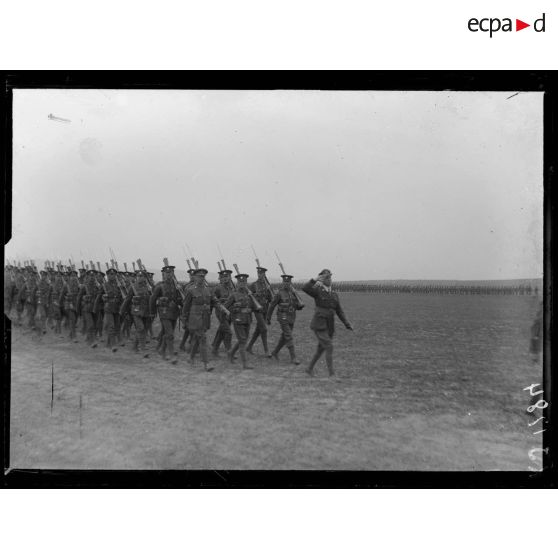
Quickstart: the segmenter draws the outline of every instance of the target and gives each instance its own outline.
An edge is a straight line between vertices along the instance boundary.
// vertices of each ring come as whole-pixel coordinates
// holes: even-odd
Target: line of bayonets
[[[123,297],[129,295],[128,286],[121,275],[117,259],[113,249],[109,248],[111,257],[110,264],[105,262],[106,270],[113,268],[117,271],[116,278],[118,287]],[[74,261],[68,259],[69,266],[63,266],[61,261],[57,262],[45,260],[45,269],[54,269],[60,272],[77,271]],[[147,280],[150,293],[155,286],[150,271],[149,273],[139,257],[136,262],[132,262],[133,272],[143,271]],[[96,261],[96,267],[91,259],[88,265],[81,260],[82,269],[102,271],[100,262]],[[186,257],[188,268],[195,270],[199,269],[199,261],[191,255],[190,258]],[[220,272],[228,270],[223,254],[218,246],[219,255],[221,259],[217,263]],[[40,280],[40,274],[33,260],[24,261],[24,267],[31,268]],[[172,275],[174,284],[184,301],[185,295],[173,273]],[[272,297],[275,296],[275,292],[266,275],[265,283]],[[276,251],[274,251],[282,274],[287,275],[283,265]],[[253,246],[252,249],[257,267],[263,268]],[[299,304],[304,305],[300,296],[294,288],[291,288]],[[257,309],[261,310],[261,306],[253,296],[249,293]],[[138,295],[134,283],[130,281],[130,286],[134,295]],[[105,278],[103,273],[101,277],[101,284],[97,284],[104,289]],[[238,266],[235,262],[233,266],[237,275],[241,274]],[[165,267],[169,266],[168,258],[164,257],[163,262]],[[14,270],[10,269],[10,277],[15,281]],[[231,287],[236,291],[236,284],[230,279]],[[128,265],[124,263],[124,272],[128,273]],[[15,262],[11,265],[9,260],[6,260],[8,265],[16,266]],[[67,285],[63,275],[61,277],[64,284]],[[17,267],[21,267],[21,263],[17,261]],[[208,282],[204,280],[207,287]]]

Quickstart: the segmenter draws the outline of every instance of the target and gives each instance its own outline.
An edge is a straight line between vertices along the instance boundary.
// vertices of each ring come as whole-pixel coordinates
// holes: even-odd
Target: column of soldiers
[[[73,265],[63,266],[49,261],[40,273],[34,264],[26,262],[24,266],[6,265],[4,276],[4,311],[9,316],[15,311],[15,325],[20,326],[42,338],[49,328],[58,336],[66,335],[71,342],[79,342],[78,331],[88,346],[94,349],[102,346],[114,353],[131,338],[133,351],[149,359],[147,345],[153,338],[153,319],[158,316],[160,324],[156,350],[164,360],[177,364],[178,351],[174,349],[176,329],[182,325],[183,331],[179,350],[188,351],[190,364],[194,365],[198,353],[205,371],[214,370],[208,356],[217,358],[222,344],[230,362],[234,363],[238,354],[243,369],[252,369],[247,355],[253,355],[256,342],[261,338],[264,356],[278,360],[280,351],[286,346],[292,365],[301,364],[295,352],[294,329],[297,314],[304,306],[292,283],[293,276],[283,272],[281,286],[275,291],[267,280],[266,269],[258,264],[256,282],[248,283],[249,275],[236,269],[235,283],[232,278],[232,271],[220,266],[219,283],[213,290],[206,281],[207,270],[197,266],[188,269],[190,280],[184,287],[176,280],[175,267],[166,262],[161,270],[162,280],[154,285],[153,276],[138,262],[139,269],[131,272],[119,270],[115,261],[103,272],[91,262],[77,271]],[[311,324],[319,343],[315,357],[306,372],[312,376],[314,363],[324,351],[328,368],[333,375],[332,361],[333,311],[349,326],[340,308],[338,296],[329,291],[322,272],[318,281],[304,285],[303,290],[316,299],[316,317]],[[282,333],[273,351],[269,352],[268,329],[274,312]],[[219,324],[210,348],[207,338],[213,311]],[[324,312],[328,313],[324,332],[320,327]],[[251,326],[255,321],[255,328],[251,336]],[[334,300],[329,306],[323,301]],[[233,330],[236,340],[233,344]]]

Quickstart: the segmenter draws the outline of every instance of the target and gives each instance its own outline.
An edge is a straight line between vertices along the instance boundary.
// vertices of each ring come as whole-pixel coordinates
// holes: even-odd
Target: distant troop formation
[[[294,332],[297,312],[304,307],[303,300],[292,284],[293,276],[286,273],[280,262],[282,282],[278,290],[272,287],[266,275],[267,271],[256,258],[257,279],[249,284],[249,274],[240,272],[235,263],[235,276],[222,259],[219,263],[219,284],[212,288],[206,281],[207,270],[200,267],[196,259],[188,260],[189,283],[179,284],[174,269],[164,257],[161,281],[155,283],[153,273],[147,271],[140,259],[132,264],[133,270],[120,270],[114,258],[103,272],[99,263],[82,264],[78,270],[71,260],[69,266],[47,262],[41,271],[31,262],[6,265],[4,275],[4,313],[13,319],[15,326],[24,328],[41,340],[49,331],[79,343],[78,332],[92,350],[103,346],[114,353],[130,339],[133,350],[144,358],[150,358],[149,343],[155,343],[157,353],[165,360],[177,365],[178,351],[187,352],[191,366],[199,359],[207,371],[214,370],[209,357],[217,359],[222,345],[230,362],[234,363],[239,355],[242,369],[252,369],[248,356],[260,338],[265,357],[278,360],[281,350],[286,347],[292,365],[300,365],[295,349]],[[331,271],[324,269],[317,277],[303,285],[302,290],[315,300],[315,312],[310,326],[317,338],[316,352],[305,370],[312,377],[316,363],[324,353],[329,375],[334,376],[333,351],[334,320],[336,315],[348,329],[353,330],[343,311],[337,294],[331,288]],[[268,332],[274,312],[281,332],[277,344],[269,351]],[[219,326],[210,344],[207,338],[213,314]],[[154,321],[158,318],[160,325],[158,334],[154,336]],[[182,327],[179,346],[175,347],[176,333]],[[256,325],[251,335],[252,323]]]

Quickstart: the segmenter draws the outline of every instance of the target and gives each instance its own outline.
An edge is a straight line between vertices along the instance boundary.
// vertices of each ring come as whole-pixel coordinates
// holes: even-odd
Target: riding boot
[[[326,351],[326,362],[329,374],[329,376],[335,376],[335,373],[333,367],[333,356],[332,352],[328,351]]]
[[[322,350],[319,346],[310,363],[306,369],[305,371],[308,375],[313,376],[314,374],[313,369],[315,365],[321,356],[323,352],[323,348]]]
[[[267,357],[269,356],[268,343],[267,335],[267,331],[261,333],[262,341],[264,349],[265,356]]]
[[[253,369],[253,367],[248,364],[247,361],[246,351],[245,347],[240,347],[240,351],[242,366],[245,370]]]
[[[246,348],[246,351],[251,354],[252,354],[252,350],[253,346],[258,338],[260,333],[259,333],[258,329],[256,329],[253,334]]]

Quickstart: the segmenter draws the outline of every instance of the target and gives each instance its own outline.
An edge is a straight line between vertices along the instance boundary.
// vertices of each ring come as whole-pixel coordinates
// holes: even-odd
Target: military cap
[[[281,277],[285,280],[289,280],[293,278],[293,276],[288,274],[282,274]]]
[[[249,275],[244,273],[240,273],[236,275],[235,278],[239,280],[246,280],[249,276]]]
[[[332,273],[329,269],[324,269],[318,274],[321,275],[330,275],[331,277]]]
[[[41,270],[40,273],[42,276],[46,276],[48,273],[48,271],[46,270]]]
[[[219,276],[223,276],[227,275],[228,276],[232,275],[232,271],[227,269],[223,269],[218,272]]]
[[[78,274],[78,272],[74,269],[70,269],[68,272],[68,276],[73,275],[77,276]]]
[[[207,275],[208,271],[208,270],[203,268],[199,268],[194,271],[194,275],[200,275],[204,276]]]
[[[135,271],[135,275],[138,276],[146,276],[147,272],[142,269],[139,269]]]
[[[95,272],[99,275],[103,277],[105,276],[105,273],[100,270],[96,270]]]
[[[79,268],[79,272],[85,274],[87,270],[84,268]]]
[[[263,273],[267,272],[267,268],[258,266],[256,269],[258,272],[263,272]]]
[[[172,272],[175,268],[175,266],[169,265],[162,267],[161,272]]]
[[[187,270],[187,273],[190,275],[196,274],[195,273],[196,270],[193,268],[191,268]]]
[[[117,274],[117,270],[115,268],[111,267],[112,268],[108,268],[106,272],[107,276],[110,272],[110,274]]]

